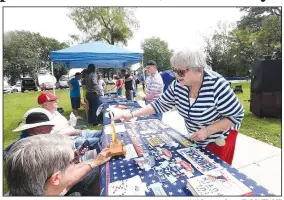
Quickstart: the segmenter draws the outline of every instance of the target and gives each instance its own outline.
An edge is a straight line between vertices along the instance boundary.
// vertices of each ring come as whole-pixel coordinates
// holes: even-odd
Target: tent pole
[[[142,58],[142,67],[144,80],[144,85],[145,83],[145,72],[143,62],[143,56]]]
[[[54,72],[53,65],[53,61],[51,61],[51,64],[52,76],[53,89],[53,93],[55,96],[55,85],[53,77],[54,77]]]

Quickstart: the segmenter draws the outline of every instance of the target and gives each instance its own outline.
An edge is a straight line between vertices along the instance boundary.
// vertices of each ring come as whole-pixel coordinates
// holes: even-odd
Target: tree
[[[254,61],[262,59],[262,55],[271,55],[274,49],[281,47],[281,7],[252,7],[248,8],[244,8],[240,8],[240,10],[246,12],[246,13],[238,23],[237,21],[237,26],[233,30],[225,31],[224,26],[219,26],[211,38],[205,38],[206,45],[205,50],[207,53],[207,60],[213,69],[225,76],[245,76]]]
[[[160,71],[162,71],[170,69],[171,65],[170,60],[171,56],[172,58],[173,52],[172,50],[169,50],[167,42],[164,41],[157,37],[150,37],[152,38],[145,39],[141,44],[141,48],[142,48],[144,53],[143,56],[143,62],[145,63],[149,60],[153,60],[157,63],[159,72]]]
[[[133,31],[137,29],[139,25],[134,16],[133,10],[127,8],[117,7],[100,8],[92,7],[79,7],[77,8],[71,8],[68,16],[72,19],[79,30],[83,33],[83,37],[76,35],[71,35],[71,38],[78,42],[103,41],[113,45],[122,43],[123,45],[127,45],[127,40],[133,36]]]
[[[246,12],[246,13],[238,23],[238,26],[236,32],[243,33],[250,33],[250,40],[253,39],[253,41],[250,41],[252,45],[254,50],[257,54],[254,59],[258,59],[259,55],[271,55],[275,48],[281,47],[281,24],[282,18],[281,7],[244,7],[239,10]],[[240,37],[240,34],[236,35]]]
[[[43,37],[38,33],[34,33],[27,31],[14,31],[5,33],[4,48],[3,56],[4,64],[4,76],[8,77],[9,83],[14,84],[22,77],[29,76],[37,78],[37,74],[40,69],[50,67],[50,63],[49,52],[53,50],[57,50],[66,47],[66,44],[62,43],[50,38]]]
[[[236,70],[234,65],[232,64],[234,59],[234,54],[232,50],[232,37],[231,30],[233,26],[233,24],[229,24],[220,22],[219,21],[217,26],[218,28],[214,33],[211,38],[205,38],[206,45],[205,50],[207,54],[207,61],[210,65],[212,68],[214,70],[225,76],[235,76],[236,74]]]
[[[266,18],[270,16],[275,16],[281,19],[282,15],[281,7],[242,7],[241,6],[240,11],[246,12],[246,16],[245,14],[238,23],[238,27],[242,28],[249,27],[256,31],[257,31],[261,28],[262,24],[262,21]]]
[[[256,34],[255,32],[256,37],[255,41],[256,49],[260,52],[265,55],[271,55],[274,49],[278,47],[281,47],[281,22],[280,22],[278,17],[274,16],[269,16],[262,21],[262,25],[260,29]]]
[[[79,30],[84,34],[81,38],[79,35],[69,35],[74,41],[80,43],[84,43],[92,41],[104,41],[112,45],[116,44],[120,44],[127,45],[127,40],[132,38],[134,31],[138,29],[140,23],[135,19],[134,14],[132,9],[117,7],[98,8],[94,7],[79,7],[77,8],[71,8],[68,16],[72,19]],[[112,69],[102,69],[103,77],[107,72],[108,79]]]

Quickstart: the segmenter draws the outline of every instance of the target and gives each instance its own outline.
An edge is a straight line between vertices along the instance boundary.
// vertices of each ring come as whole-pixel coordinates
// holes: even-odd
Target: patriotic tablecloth
[[[113,195],[109,194],[108,185],[113,182],[120,180],[124,180],[139,175],[141,178],[142,182],[146,183],[148,188],[151,184],[161,182],[162,174],[158,175],[156,170],[152,170],[147,171],[139,168],[134,159],[127,160],[123,157],[117,157],[112,159],[100,168],[101,179],[100,184],[101,190],[99,195],[104,196]],[[151,147],[148,143],[146,138],[149,137],[145,133],[145,126],[155,126],[156,123],[155,132],[158,134],[162,134],[166,135],[169,131],[172,135],[179,134],[178,139],[174,139],[174,141],[182,141],[183,137],[178,132],[156,119],[152,119],[135,122],[135,130],[140,134],[140,139],[137,143],[137,137],[134,143],[138,149],[135,148],[137,153],[148,152]],[[236,169],[227,164],[214,155],[202,148],[197,148],[198,150],[206,155],[215,162],[219,164],[253,191],[253,196],[272,196],[273,194],[245,175],[241,173]],[[176,179],[178,180],[172,184],[167,180],[163,180],[161,184],[167,196],[192,196],[192,193],[186,188],[187,180],[187,176],[182,176]],[[117,134],[119,140],[123,141],[125,145],[129,144],[133,144],[133,141],[131,130],[132,123],[125,123],[126,132]],[[183,161],[190,163],[176,151],[179,149],[185,148],[186,142],[182,146],[180,142],[178,147],[163,146],[162,148],[164,148],[171,152],[172,156],[171,160],[180,157]],[[102,143],[103,147],[111,143],[111,135],[107,135],[103,134]],[[155,196],[151,188],[146,192],[146,196]],[[202,175],[194,166],[194,176]],[[159,165],[158,160],[155,165]],[[156,125],[160,123],[162,125]]]
[[[125,98],[120,98],[113,96],[101,96],[100,99],[101,102],[104,103],[110,103],[112,102],[113,103],[125,102],[129,101]]]
[[[106,125],[111,123],[111,120],[105,116],[105,113],[107,109],[111,105],[122,105],[127,106],[129,110],[133,111],[138,109],[142,107],[135,101],[124,101],[123,99],[120,101],[113,101],[105,102],[103,106],[104,110],[103,117],[103,125]],[[148,115],[150,116],[138,117],[137,120],[154,119],[158,119],[154,116],[152,115]],[[116,120],[115,123],[119,123],[121,122],[120,120]]]

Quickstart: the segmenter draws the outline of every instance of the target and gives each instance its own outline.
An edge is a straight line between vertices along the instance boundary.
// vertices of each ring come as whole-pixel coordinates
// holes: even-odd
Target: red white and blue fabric
[[[149,188],[149,192],[146,192],[146,196],[155,196],[152,190],[148,186],[154,183],[159,182],[159,178],[155,175],[153,170],[146,171],[139,168],[134,159],[127,160],[123,157],[117,157],[112,159],[100,168],[101,178],[100,182],[101,190],[100,195],[105,196],[112,195],[108,193],[108,184],[115,181],[127,179],[137,175],[141,176],[142,182],[146,183],[148,188]],[[236,169],[232,167],[202,147],[199,147],[198,150],[209,156],[209,158],[220,164],[223,167],[227,169],[230,173],[247,186],[252,190],[254,196],[273,196],[273,194],[263,187],[245,175],[241,173]],[[186,176],[181,176],[173,185],[168,181],[163,182],[162,186],[168,197],[169,196],[192,196],[192,193],[186,188],[187,178]],[[179,157],[186,162],[189,162],[175,150],[185,148],[184,146],[180,145],[176,148],[174,147],[162,146],[172,153],[172,159],[178,157]],[[123,141],[125,145],[126,144],[131,144],[132,140],[127,133],[122,134],[117,134],[119,139]],[[111,142],[111,136],[103,134],[102,139],[102,146],[104,147]],[[145,138],[141,137],[143,144],[143,148],[147,148],[148,144]],[[202,174],[196,169],[192,166],[194,169],[194,176],[198,176]],[[174,130],[170,128],[166,129]],[[158,162],[155,163],[158,165]]]

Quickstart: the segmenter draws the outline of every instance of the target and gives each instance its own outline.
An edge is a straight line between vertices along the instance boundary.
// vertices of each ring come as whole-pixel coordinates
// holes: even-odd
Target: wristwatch
[[[88,166],[89,166],[92,171],[94,168],[92,165],[94,163],[90,162],[89,161]]]
[[[130,111],[130,113],[132,117],[133,119],[134,117],[133,112]]]

